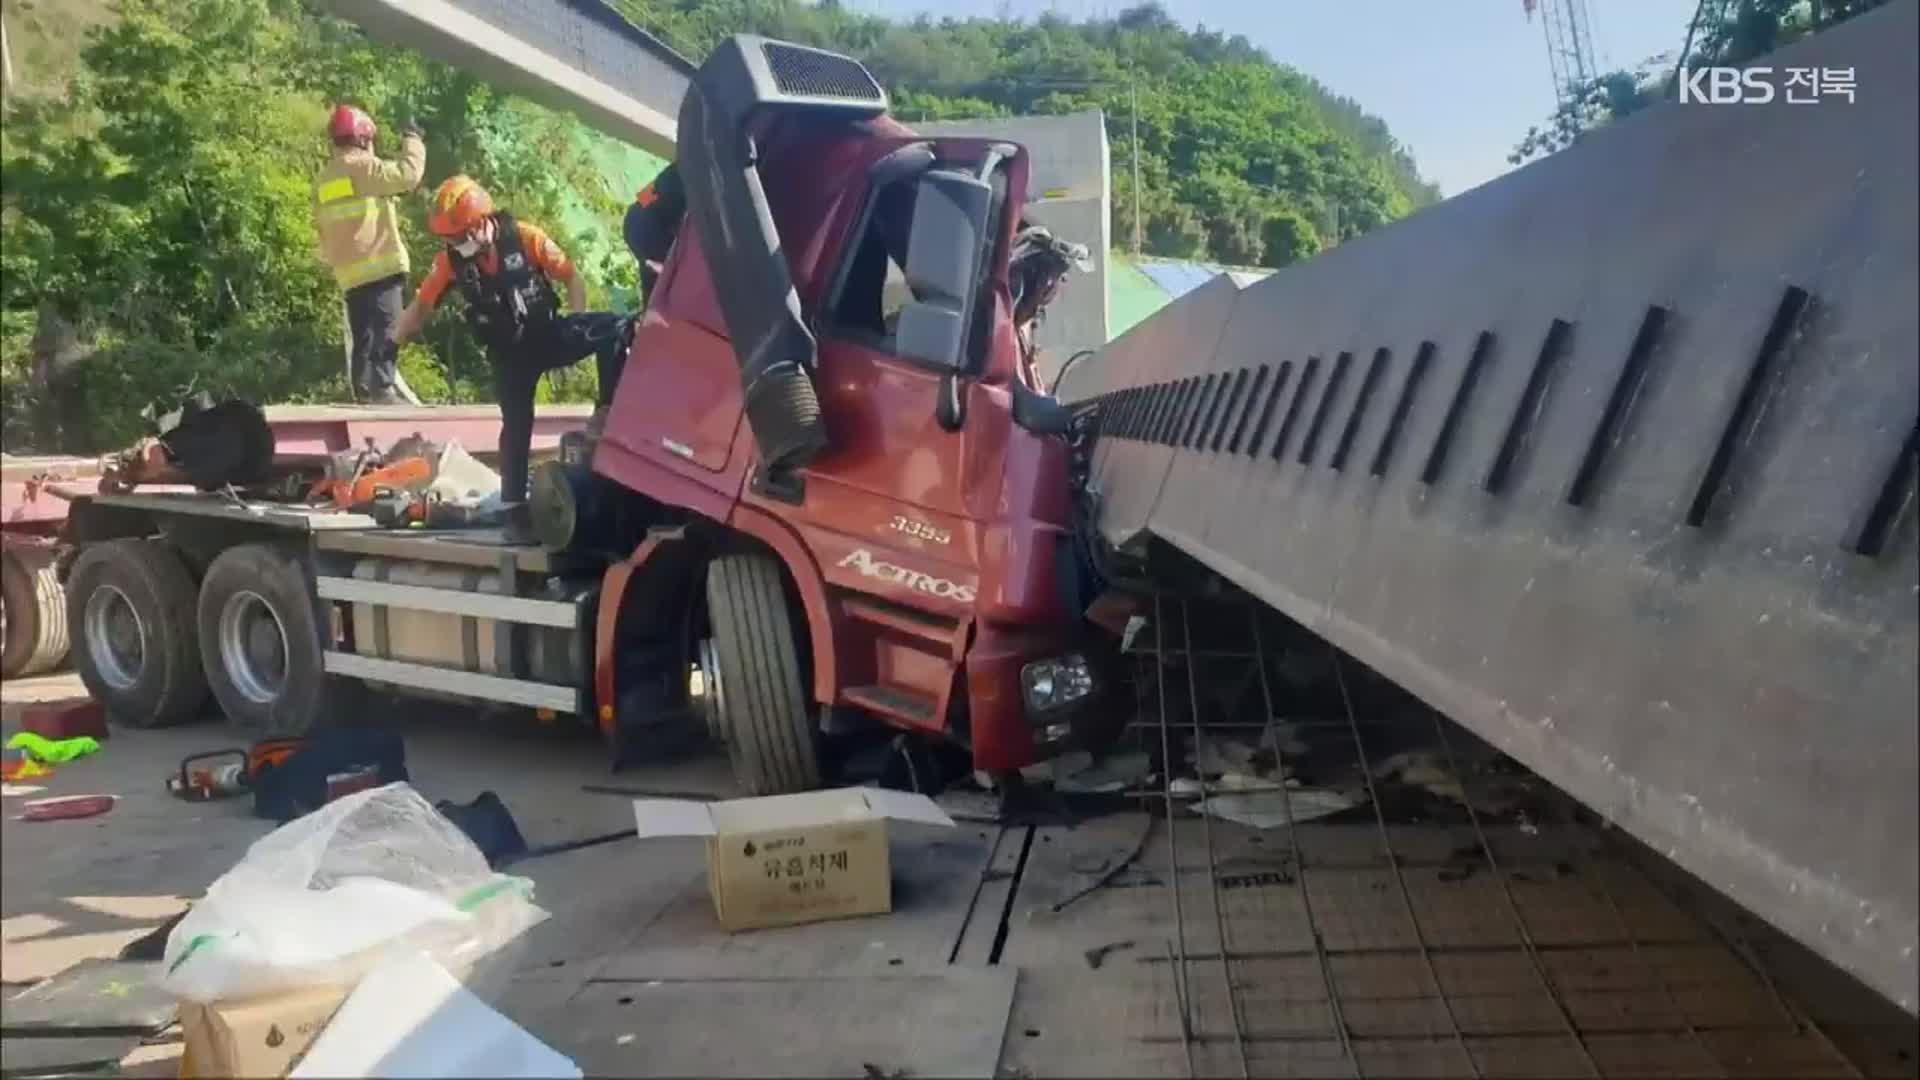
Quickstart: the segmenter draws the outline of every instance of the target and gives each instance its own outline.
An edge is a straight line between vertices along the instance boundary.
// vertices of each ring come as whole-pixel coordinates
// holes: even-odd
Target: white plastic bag
[[[502,947],[548,916],[531,902],[531,882],[491,872],[483,855],[464,834],[404,782],[346,796],[284,826],[256,842],[171,931],[164,954],[163,987],[179,998],[200,1002],[222,1001],[301,986],[350,984],[396,949],[422,950],[452,970],[469,974],[481,958],[494,959]]]

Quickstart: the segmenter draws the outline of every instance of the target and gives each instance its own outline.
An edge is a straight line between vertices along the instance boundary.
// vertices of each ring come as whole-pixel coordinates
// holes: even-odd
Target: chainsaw
[[[419,491],[404,489],[383,489],[375,492],[372,496],[348,507],[352,512],[367,515],[383,528],[405,528],[417,525],[428,528],[464,528],[482,523],[486,516],[475,507],[446,502]]]
[[[424,487],[434,479],[433,459],[424,453],[401,456],[384,455],[370,446],[358,452],[343,452],[332,455],[323,474],[309,491],[309,502],[347,508],[372,501],[384,491],[402,491]]]

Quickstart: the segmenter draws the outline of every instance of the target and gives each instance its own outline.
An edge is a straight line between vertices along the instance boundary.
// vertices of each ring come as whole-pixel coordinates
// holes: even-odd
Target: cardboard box
[[[314,1041],[351,990],[351,985],[300,989],[249,999],[208,1004],[180,1002],[179,1015],[184,1044],[182,1077],[282,1077]]]
[[[321,1034],[358,984],[351,983],[324,987],[297,988],[251,998],[212,1003],[178,1002],[178,1015],[184,1045],[180,1079],[243,1077],[285,1077]],[[481,964],[505,953],[497,949],[457,963],[448,963],[446,970],[461,983],[467,981]]]
[[[900,820],[952,827],[953,820],[926,796],[874,788],[843,789],[709,803],[680,800],[635,800],[636,827],[640,838],[699,836],[707,839],[709,891],[719,923],[730,932],[889,912],[892,898],[886,822]]]

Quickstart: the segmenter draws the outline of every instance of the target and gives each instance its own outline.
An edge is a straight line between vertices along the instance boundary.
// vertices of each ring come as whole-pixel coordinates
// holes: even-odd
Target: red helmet
[[[441,184],[434,197],[429,223],[430,229],[439,236],[451,240],[464,236],[494,212],[490,195],[475,181],[464,175],[451,176]]]
[[[331,116],[328,128],[331,138],[336,141],[349,140],[372,141],[378,129],[371,117],[359,108],[343,104],[336,107]]]

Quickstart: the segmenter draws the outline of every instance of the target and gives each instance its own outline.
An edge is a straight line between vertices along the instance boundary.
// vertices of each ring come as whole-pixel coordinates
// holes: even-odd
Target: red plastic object
[[[103,814],[112,809],[118,798],[113,795],[77,795],[34,800],[25,804],[22,819],[28,821],[44,821],[86,818]]]
[[[85,736],[101,739],[108,738],[109,729],[101,702],[88,700],[33,704],[24,709],[21,718],[21,729],[51,740]]]

